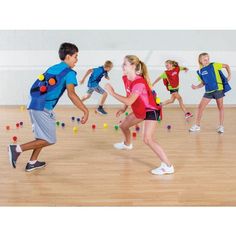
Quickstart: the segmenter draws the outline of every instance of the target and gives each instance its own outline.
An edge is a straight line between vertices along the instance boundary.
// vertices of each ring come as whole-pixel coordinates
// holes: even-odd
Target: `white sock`
[[[22,150],[20,146],[21,145],[17,145],[16,147],[16,151],[20,153],[22,152]]]
[[[29,164],[33,165],[34,164],[38,161],[36,160],[34,161],[29,161]]]

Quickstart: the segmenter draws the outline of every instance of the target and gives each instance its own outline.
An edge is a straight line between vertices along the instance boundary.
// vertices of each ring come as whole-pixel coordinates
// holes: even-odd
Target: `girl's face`
[[[200,62],[202,65],[204,67],[208,65],[209,65],[210,61],[210,59],[208,55],[204,55],[206,56],[201,56],[200,58]]]
[[[171,63],[165,63],[166,69],[169,70],[173,69],[173,67]]]
[[[135,71],[135,65],[133,65],[126,59],[128,58],[125,58],[123,63],[122,66],[123,71],[125,75],[129,75],[134,73]]]

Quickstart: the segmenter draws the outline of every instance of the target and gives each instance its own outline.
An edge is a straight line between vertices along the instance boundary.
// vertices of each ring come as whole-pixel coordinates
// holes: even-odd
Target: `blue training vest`
[[[41,82],[38,78],[31,87],[30,93],[31,97],[31,101],[28,107],[28,109],[44,111],[45,103],[48,101],[55,101],[55,104],[52,106],[55,107],[59,99],[62,95],[64,92],[66,88],[64,88],[61,92],[61,93],[58,98],[47,100],[46,97],[48,92],[50,92],[56,88],[63,83],[63,78],[71,71],[76,72],[70,68],[67,67],[58,74],[53,74],[47,73],[47,71],[43,74],[44,78]],[[50,85],[49,79],[54,79],[55,83],[54,85]],[[45,91],[40,90],[43,86],[45,89]]]
[[[209,65],[197,71],[197,73],[203,82],[204,83],[206,92],[208,92],[213,91],[218,89],[218,86],[216,77],[214,68],[213,63],[210,63]],[[221,70],[219,70],[219,74],[221,78],[223,86],[223,92],[225,93],[232,89],[228,83],[227,79]]]

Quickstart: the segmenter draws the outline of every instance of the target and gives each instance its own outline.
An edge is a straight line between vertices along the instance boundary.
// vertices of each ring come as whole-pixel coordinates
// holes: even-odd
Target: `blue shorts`
[[[35,136],[35,139],[41,139],[46,141],[51,144],[57,143],[56,142],[56,121],[54,112],[45,109],[44,111],[33,110],[29,110],[30,117],[32,124],[32,130]]]
[[[98,85],[99,86],[93,87],[89,87],[87,92],[88,94],[92,94],[94,91],[100,94],[104,94],[106,92],[103,88]]]

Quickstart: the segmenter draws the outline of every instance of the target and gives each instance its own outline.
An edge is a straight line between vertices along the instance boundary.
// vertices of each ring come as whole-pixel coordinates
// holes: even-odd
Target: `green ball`
[[[125,114],[127,117],[129,113],[127,112],[125,112]]]
[[[118,130],[120,128],[118,127],[120,126],[116,125],[114,126],[115,130]]]
[[[56,125],[59,126],[60,124],[59,120],[58,122],[57,120]]]

